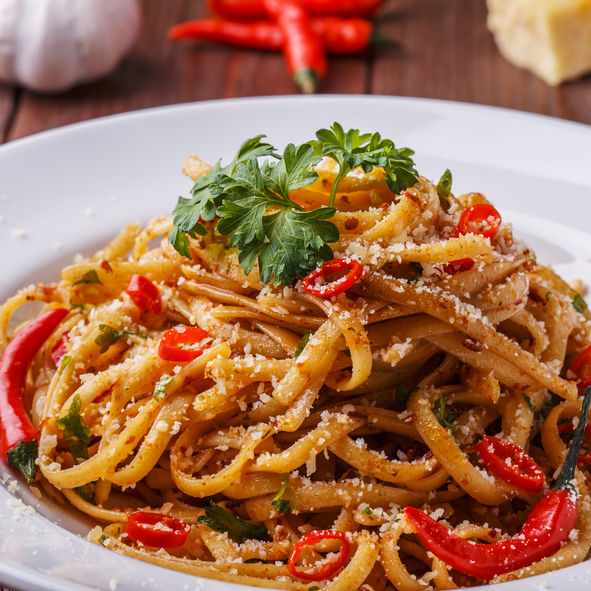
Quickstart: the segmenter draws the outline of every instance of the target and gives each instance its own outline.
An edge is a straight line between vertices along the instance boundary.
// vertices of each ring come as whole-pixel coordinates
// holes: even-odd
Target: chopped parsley
[[[457,425],[452,424],[458,417],[457,413],[453,412],[448,414],[447,419],[445,416],[445,407],[449,399],[441,396],[439,400],[439,413],[438,420],[441,425],[446,429],[451,430],[452,434],[455,434],[460,427]]]
[[[373,515],[373,511],[372,510],[369,506],[365,508],[362,513],[369,516]]]
[[[452,173],[448,168],[443,174],[437,186],[437,191],[442,209],[447,213],[451,205],[448,198],[451,192],[452,182]]]
[[[96,270],[92,269],[87,272],[79,279],[72,284],[72,287],[82,284],[96,284],[103,285],[99,278]]]
[[[64,355],[61,360],[60,367],[59,369],[60,373],[64,370],[71,360],[71,356],[67,355]]]
[[[81,399],[79,394],[76,394],[73,399],[68,412],[65,416],[56,421],[58,428],[63,431],[63,436],[75,462],[78,463],[78,459],[88,460],[88,444],[90,443],[91,433],[80,413],[81,407]]]
[[[254,539],[268,542],[270,538],[266,527],[249,523],[235,516],[212,501],[210,501],[210,506],[205,508],[205,515],[198,518],[198,522],[206,525],[218,532],[227,533],[230,539],[239,544],[243,543],[248,539]]]
[[[302,352],[305,347],[308,343],[311,335],[310,333],[306,333],[301,339],[295,351],[294,352],[294,357],[297,358]]]
[[[530,396],[524,393],[521,394],[532,412],[535,412],[536,407],[535,406]]]
[[[140,333],[124,330],[120,331],[108,325],[102,324],[99,326],[99,330],[103,333],[95,338],[95,344],[101,347],[100,354],[105,353],[110,347],[113,344],[125,336],[132,335],[138,336],[144,338],[148,338]]]
[[[283,483],[278,493],[272,501],[272,505],[273,505],[277,514],[290,515],[292,511],[292,506],[294,512],[298,512],[297,503],[289,482],[289,474],[283,474]],[[287,493],[288,499],[284,498]]]
[[[588,307],[585,301],[581,295],[577,294],[572,300],[572,304],[576,311],[580,313],[584,313],[586,311]]]
[[[168,393],[168,384],[173,380],[173,376],[164,375],[156,384],[153,394],[153,399],[160,401],[164,399]]]

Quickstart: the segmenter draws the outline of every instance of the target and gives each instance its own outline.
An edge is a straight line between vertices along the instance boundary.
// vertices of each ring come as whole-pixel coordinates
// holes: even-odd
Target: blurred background
[[[329,73],[318,89],[321,94],[372,94],[423,97],[491,105],[554,116],[591,125],[591,75],[553,88],[529,72],[513,66],[501,56],[487,27],[487,0],[385,0],[373,20],[380,33],[391,40],[391,45],[373,47],[353,56],[330,56]],[[40,94],[12,84],[0,83],[0,144],[56,127],[121,112],[186,102],[228,98],[294,94],[298,92],[286,68],[281,54],[207,43],[174,42],[167,38],[167,29],[181,22],[211,16],[204,0],[140,0],[143,20],[136,43],[115,69],[98,81],[84,84],[59,94]]]

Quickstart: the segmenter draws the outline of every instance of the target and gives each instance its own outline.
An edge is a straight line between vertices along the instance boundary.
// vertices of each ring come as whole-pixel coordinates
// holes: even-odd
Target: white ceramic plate
[[[219,158],[230,159],[242,140],[264,132],[278,148],[312,139],[315,131],[338,121],[345,126],[381,134],[415,150],[418,169],[424,175],[435,180],[449,167],[454,174],[454,192],[478,191],[487,194],[507,220],[513,220],[516,234],[524,237],[537,252],[542,261],[553,265],[566,279],[582,278],[591,284],[591,177],[589,173],[591,127],[526,114],[470,105],[423,100],[380,97],[322,97],[231,100],[169,107],[101,119],[41,134],[0,147],[0,300],[32,282],[56,280],[59,272],[79,252],[89,254],[119,231],[125,222],[145,222],[155,215],[170,214],[179,195],[188,195],[191,183],[179,173],[185,157],[194,152],[212,163]],[[15,494],[12,475],[0,490],[0,583],[28,591],[105,591],[238,590],[234,585],[195,578],[135,561],[84,541],[90,522],[72,516],[54,504],[38,500],[19,478]],[[569,586],[572,590],[587,588],[591,562],[553,573],[495,587],[499,591],[518,591]]]

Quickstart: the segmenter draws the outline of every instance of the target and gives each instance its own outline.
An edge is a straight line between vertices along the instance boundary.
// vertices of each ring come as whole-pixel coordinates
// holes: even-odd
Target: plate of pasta
[[[107,118],[43,134],[0,147],[0,246],[5,254],[0,265],[0,443],[2,456],[0,581],[18,589],[128,590],[272,588],[299,591],[414,591],[495,585],[502,591],[589,586],[591,538],[591,427],[585,426],[591,402],[591,315],[584,297],[591,280],[591,187],[585,163],[591,150],[591,130],[585,126],[496,109],[434,101],[380,97],[286,97],[182,105]]]

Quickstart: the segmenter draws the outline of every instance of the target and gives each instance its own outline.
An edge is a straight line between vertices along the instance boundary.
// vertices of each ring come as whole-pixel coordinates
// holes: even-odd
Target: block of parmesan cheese
[[[564,81],[577,78],[591,70],[591,0],[487,0],[489,12],[488,25],[503,56],[515,65],[528,69],[551,85],[557,85]]]

